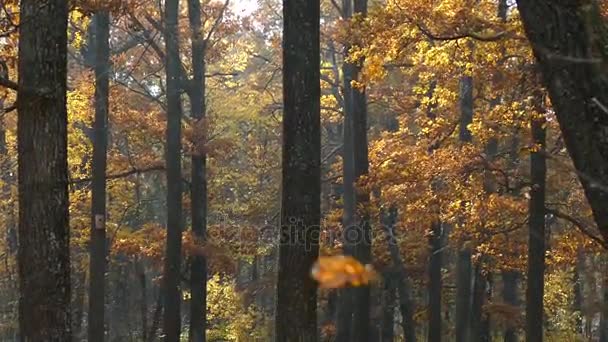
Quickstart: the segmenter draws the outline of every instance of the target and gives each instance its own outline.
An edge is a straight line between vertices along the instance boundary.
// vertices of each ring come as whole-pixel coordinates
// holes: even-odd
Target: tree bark
[[[354,176],[356,181],[368,175],[369,171],[367,128],[367,99],[365,87],[351,87],[353,131]],[[355,198],[357,239],[354,253],[356,258],[364,264],[371,264],[371,245],[372,241],[369,208],[370,197],[368,192],[355,186]],[[368,342],[371,337],[371,321],[370,314],[371,292],[369,286],[360,286],[354,290],[353,321],[353,341]],[[367,16],[367,0],[354,0],[354,14],[363,16]],[[363,61],[357,61],[353,75],[353,80],[358,80]]]
[[[88,340],[92,342],[103,342],[105,335],[105,278],[107,258],[106,251],[106,179],[108,132],[109,86],[109,32],[110,16],[108,10],[100,10],[95,14],[93,19],[95,52],[95,117],[93,131],[92,189],[90,254],[89,270],[90,278],[89,283],[88,334]]]
[[[283,0],[284,29],[283,34],[283,99],[284,103],[283,126],[282,183],[282,196],[281,219],[275,323],[275,337],[277,341],[314,342],[318,340],[316,309],[317,295],[317,284],[310,276],[310,270],[318,255],[319,250],[321,169],[320,142],[320,5],[319,0]]]
[[[166,153],[167,207],[167,235],[163,282],[164,303],[163,324],[164,340],[168,342],[178,342],[181,334],[181,268],[182,208],[181,148],[181,131],[180,68],[178,26],[179,0],[165,0],[165,12],[166,76],[167,108]]]
[[[430,257],[429,264],[429,279],[428,290],[429,298],[428,302],[429,308],[429,319],[428,342],[440,342],[442,338],[441,302],[442,300],[442,252],[443,231],[441,222],[434,222],[431,226],[431,234],[429,237]]]
[[[358,230],[356,226],[356,204],[355,183],[356,179],[355,170],[354,129],[354,105],[352,82],[356,76],[357,69],[354,64],[344,61],[342,68],[344,86],[343,97],[344,101],[343,110],[344,117],[343,132],[343,147],[342,151],[343,173],[343,255],[355,255]],[[336,342],[351,342],[353,338],[353,316],[355,307],[356,295],[360,294],[352,288],[339,289],[338,296],[337,322]],[[352,0],[343,0],[343,19],[348,20],[352,18]],[[350,44],[345,44],[343,52],[345,59],[350,49]]]
[[[396,296],[396,288],[394,285],[395,281],[393,273],[385,273],[385,280],[384,284],[382,306],[381,339],[382,342],[393,342],[394,340],[395,310]]]
[[[532,129],[532,136],[536,151],[531,152],[530,158],[531,162],[530,169],[532,186],[530,191],[529,210],[529,237],[528,256],[526,302],[526,342],[543,342],[543,307],[545,260],[545,194],[546,172],[545,148],[546,132],[544,127],[545,121],[540,118],[533,118],[531,123]]]
[[[458,251],[456,271],[457,271],[456,278],[457,295],[456,300],[456,321],[455,332],[456,342],[465,342],[469,341],[469,333],[472,301],[471,296],[472,263],[471,259],[472,253],[470,247],[463,247]],[[459,140],[463,143],[470,143],[472,140],[472,135],[467,126],[472,123],[473,115],[473,78],[470,76],[463,76],[460,80],[460,107]]]
[[[409,275],[407,274],[395,234],[395,226],[398,212],[396,208],[391,208],[383,223],[388,242],[389,250],[394,268],[397,275],[393,280],[399,299],[399,306],[402,318],[401,322],[404,335],[405,342],[416,342],[416,325],[413,316],[413,305]]]
[[[72,341],[70,306],[71,293],[70,280],[70,259],[67,145],[67,120],[66,97],[68,0],[50,0],[43,3],[37,0],[22,0],[20,6],[19,73],[18,96],[18,130],[19,236],[18,259],[20,294],[19,309],[20,341]]]
[[[607,61],[603,58],[605,46],[600,42],[606,41],[606,29],[599,35],[588,34],[589,29],[597,30],[602,28],[587,28],[582,13],[582,6],[589,2],[574,0],[540,0],[534,1],[518,0],[518,9],[548,90],[560,127],[565,144],[573,162],[592,210],[595,221],[604,239],[608,239],[608,196],[607,188],[608,182],[608,123],[608,80],[605,73]]]
[[[519,275],[516,271],[509,270],[507,271],[503,271],[502,275],[503,281],[503,298],[504,302],[511,305],[516,307],[519,306],[519,301],[517,288],[517,284]],[[509,323],[506,328],[504,334],[504,342],[518,342],[518,337],[515,326]]]
[[[206,41],[202,35],[201,14],[201,5],[200,0],[188,0],[188,8],[189,20],[192,33],[192,59],[193,77],[189,91],[191,107],[191,113],[195,129],[203,130],[205,115],[205,57]],[[192,155],[191,174],[191,209],[192,231],[198,243],[206,242],[207,196],[205,137],[200,136],[201,141],[193,141],[195,148]],[[196,255],[191,258],[191,277],[190,281],[191,293],[190,323],[189,340],[195,342],[204,342],[206,338],[206,305],[207,263],[205,256],[201,255]]]

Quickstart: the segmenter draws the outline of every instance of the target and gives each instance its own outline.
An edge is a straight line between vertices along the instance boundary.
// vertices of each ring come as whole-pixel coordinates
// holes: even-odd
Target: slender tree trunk
[[[163,280],[163,292],[165,297],[163,323],[164,341],[169,342],[179,342],[181,331],[181,273],[182,206],[181,151],[181,120],[180,83],[180,67],[178,27],[179,0],[165,0],[165,21],[166,67],[167,117],[166,144],[167,192],[167,232],[166,251]]]
[[[429,281],[428,290],[429,298],[428,302],[429,308],[429,319],[428,342],[440,342],[442,339],[442,321],[441,317],[442,285],[442,252],[443,231],[441,222],[434,222],[431,226],[431,234],[429,237],[430,257],[429,264]]]
[[[458,251],[456,271],[457,269],[456,280],[457,293],[456,302],[456,324],[455,328],[456,342],[465,342],[469,341],[469,333],[472,301],[471,296],[472,265],[471,258],[472,255],[470,247],[463,247]],[[462,143],[470,143],[472,140],[472,135],[467,126],[472,123],[473,115],[473,78],[470,76],[463,76],[460,80],[460,127],[459,138]]]
[[[395,310],[396,296],[396,287],[394,286],[395,280],[395,276],[391,273],[385,273],[385,279],[383,293],[382,304],[381,341],[384,342],[393,342],[394,340]]]
[[[282,184],[281,230],[280,237],[275,324],[275,341],[316,342],[318,338],[316,307],[317,297],[317,284],[309,275],[312,266],[318,256],[319,249],[320,201],[321,178],[320,135],[320,5],[319,0],[283,0],[284,31],[283,36],[283,96],[284,106],[283,129]]]
[[[365,88],[357,87],[351,87],[352,106],[353,150],[354,157],[355,181],[368,175],[369,171],[367,128],[367,100]],[[358,231],[354,254],[359,261],[365,264],[371,264],[371,230],[369,208],[370,197],[368,191],[356,190],[356,227]],[[371,293],[369,286],[361,286],[354,290],[353,336],[355,341],[368,342],[371,337],[370,324]],[[354,0],[354,14],[363,16],[367,16],[367,0]],[[363,61],[357,61],[353,75],[353,81],[358,79]]]
[[[357,235],[358,233],[356,225],[356,204],[355,183],[356,179],[355,170],[354,129],[354,105],[352,82],[356,76],[357,69],[352,63],[344,62],[342,68],[344,85],[344,103],[343,110],[344,114],[342,159],[343,165],[343,254],[348,255],[354,255],[356,252]],[[355,306],[355,296],[362,294],[351,288],[339,289],[336,342],[351,342],[353,339],[353,317]],[[343,0],[343,6],[342,7],[345,21],[352,18],[352,0]],[[343,51],[344,57],[348,55],[350,49],[350,45],[346,44]]]
[[[20,341],[72,341],[70,304],[71,297],[70,276],[70,258],[67,147],[67,120],[66,97],[68,0],[50,0],[42,3],[38,0],[22,0],[20,4],[19,47],[18,126],[19,232],[18,261],[20,293],[19,309]]]
[[[519,275],[516,271],[509,270],[507,271],[503,271],[502,275],[503,281],[503,298],[504,302],[513,306],[516,307],[519,305],[519,301],[517,288],[517,284]],[[508,324],[505,330],[504,335],[504,342],[518,342],[518,337],[515,326],[509,322],[507,322]]]
[[[100,10],[93,17],[94,29],[95,59],[95,118],[93,130],[92,189],[90,255],[89,270],[90,278],[89,283],[88,334],[88,341],[95,342],[103,342],[105,337],[105,278],[107,257],[106,252],[106,179],[108,132],[109,84],[109,32],[110,16],[108,10]]]
[[[402,318],[401,322],[404,334],[404,338],[405,342],[416,342],[416,325],[413,316],[413,304],[409,276],[406,271],[404,263],[401,257],[401,253],[397,241],[395,234],[395,227],[398,213],[396,208],[391,208],[385,218],[382,226],[384,227],[388,242],[389,250],[394,268],[397,275],[393,280],[396,288],[399,299],[399,306]]]
[[[544,319],[543,308],[545,257],[545,191],[546,173],[545,146],[546,132],[544,127],[545,121],[540,118],[532,118],[532,137],[538,151],[531,152],[531,178],[532,186],[530,191],[529,212],[529,240],[526,297],[526,342],[543,342],[543,337]]]
[[[193,79],[189,90],[191,106],[191,112],[195,129],[204,132],[205,104],[205,53],[206,41],[202,35],[201,16],[201,7],[200,0],[188,0],[188,9],[190,25],[192,33],[192,57]],[[198,243],[204,243],[206,239],[207,195],[205,137],[194,134],[202,141],[194,141],[195,150],[192,155],[191,213],[192,229]],[[190,336],[190,341],[197,342],[203,342],[207,339],[205,335],[206,327],[206,301],[207,263],[204,255],[196,255],[191,258],[191,285]]]

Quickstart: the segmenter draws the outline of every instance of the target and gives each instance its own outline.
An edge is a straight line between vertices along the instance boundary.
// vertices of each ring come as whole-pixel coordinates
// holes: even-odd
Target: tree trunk
[[[538,150],[531,152],[531,180],[532,186],[530,191],[529,212],[529,238],[526,299],[526,342],[543,342],[543,305],[545,261],[545,191],[546,173],[545,146],[546,132],[544,127],[545,121],[540,118],[533,118],[531,123],[533,142]],[[538,115],[542,115],[539,110]]]
[[[200,0],[188,0],[188,10],[190,25],[192,33],[192,58],[193,78],[189,90],[192,116],[194,128],[200,131],[204,131],[205,105],[205,55],[206,41],[202,35],[201,16],[201,7]],[[201,141],[193,141],[195,147],[192,155],[191,186],[191,207],[192,231],[198,243],[204,243],[206,239],[207,201],[207,195],[205,137],[195,134]],[[191,293],[190,323],[189,340],[195,342],[204,342],[206,338],[206,301],[207,263],[204,255],[194,255],[191,260],[191,277],[190,281]]]
[[[470,247],[462,247],[458,253],[456,271],[457,269],[456,280],[457,293],[456,302],[456,327],[455,325],[456,342],[465,342],[469,341],[469,333],[472,301],[471,296],[472,265],[471,258],[472,255]],[[459,138],[462,143],[470,143],[473,139],[470,131],[467,126],[472,123],[473,115],[473,78],[470,76],[463,76],[460,80],[460,109]]]
[[[357,233],[356,220],[355,167],[354,126],[354,105],[352,82],[356,78],[357,69],[352,63],[344,62],[342,67],[344,87],[343,95],[344,101],[343,112],[344,116],[343,133],[343,147],[342,152],[343,170],[343,254],[352,255],[356,254]],[[338,300],[336,342],[351,342],[353,338],[353,317],[355,306],[356,296],[362,294],[351,288],[339,289]],[[345,20],[352,19],[352,0],[343,0],[342,8]],[[346,43],[343,50],[344,58],[348,55],[351,46]]]
[[[442,290],[442,244],[443,238],[442,225],[439,221],[431,224],[431,234],[429,237],[430,257],[429,264],[429,280],[428,291],[429,299],[428,301],[429,317],[428,342],[440,342],[442,339],[442,328],[441,312]]]
[[[89,279],[88,341],[95,342],[103,342],[105,335],[105,278],[107,258],[106,253],[106,178],[108,131],[109,85],[109,32],[110,16],[108,10],[100,10],[93,17],[95,53],[95,117],[93,131],[92,190],[90,258],[89,267],[90,281]]]
[[[517,283],[519,275],[516,271],[512,271],[503,271],[502,275],[503,279],[503,298],[504,302],[511,305],[515,307],[519,306],[519,301],[517,287]],[[504,342],[518,342],[518,336],[516,332],[516,327],[508,322],[508,324],[505,330],[504,335]]]
[[[165,9],[166,78],[167,108],[166,152],[167,210],[167,235],[163,282],[163,292],[165,297],[163,321],[163,330],[166,342],[176,342],[180,341],[181,325],[181,313],[180,309],[182,296],[180,283],[181,277],[181,250],[182,228],[182,190],[181,167],[181,120],[180,83],[180,68],[178,24],[179,0],[165,0]]]
[[[585,271],[585,259],[583,251],[579,250],[577,254],[577,260],[576,265],[574,269],[574,275],[573,279],[574,285],[574,296],[573,309],[575,313],[578,312],[579,314],[576,319],[575,326],[576,332],[582,334],[584,333],[583,326],[583,322],[582,318],[584,313],[582,309],[583,305],[583,293],[584,289],[583,284],[584,280],[582,276]]]
[[[320,5],[319,0],[284,0],[283,5],[284,30],[283,35],[283,99],[284,103],[283,126],[282,184],[281,223],[275,320],[276,341],[313,342],[318,340],[316,309],[317,297],[317,284],[310,276],[310,270],[318,255],[319,250],[320,200],[321,178],[320,135]]]
[[[413,304],[409,277],[406,271],[401,255],[395,234],[395,226],[398,212],[396,208],[391,208],[384,221],[382,227],[384,227],[392,260],[393,266],[397,275],[393,280],[396,288],[399,299],[399,306],[402,318],[401,322],[404,334],[404,338],[405,342],[416,342],[416,325],[413,316]]]
[[[67,134],[67,120],[66,97],[68,0],[50,0],[43,3],[37,0],[22,0],[20,6],[18,114],[19,236],[18,261],[20,292],[19,313],[20,337],[21,341],[72,341],[70,306],[71,295],[70,282],[69,202],[68,195]]]
[[[383,307],[382,313],[381,332],[381,342],[393,342],[394,340],[395,311],[396,296],[396,287],[394,286],[395,282],[395,276],[391,273],[385,273],[385,279],[383,293],[382,307]]]
[[[518,0],[518,7],[526,33],[530,41],[542,73],[561,129],[563,138],[584,189],[598,227],[604,238],[608,240],[608,189],[608,134],[608,116],[605,111],[608,106],[608,80],[605,76],[606,64],[605,51],[606,30],[598,27],[587,27],[582,8],[588,1],[568,0],[561,1],[547,0],[538,0],[534,1]],[[587,32],[599,30],[603,31],[600,35]],[[589,15],[600,15],[596,10]]]
[[[367,176],[369,172],[367,129],[367,100],[365,88],[351,87],[352,109],[353,146],[355,177],[355,181]],[[369,208],[370,197],[368,191],[358,190],[355,185],[356,202],[355,200],[357,238],[354,254],[357,259],[364,264],[371,264],[371,230]],[[353,335],[354,341],[367,342],[371,339],[370,322],[371,324],[370,313],[371,294],[369,286],[360,286],[354,290]],[[367,0],[354,0],[354,14],[367,16]],[[358,79],[363,61],[357,61],[353,75],[353,81]]]

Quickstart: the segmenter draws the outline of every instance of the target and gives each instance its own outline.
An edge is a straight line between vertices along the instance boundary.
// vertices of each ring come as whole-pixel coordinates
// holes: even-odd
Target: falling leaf
[[[339,255],[337,256],[323,256],[319,258],[312,268],[311,273],[312,277],[319,282],[319,288],[341,288],[347,286],[357,286],[366,285],[377,277],[376,273],[371,265],[364,265],[354,258],[350,256]]]

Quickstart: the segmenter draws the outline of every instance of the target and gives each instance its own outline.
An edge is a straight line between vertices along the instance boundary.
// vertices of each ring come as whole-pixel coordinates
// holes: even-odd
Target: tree
[[[89,288],[88,341],[104,341],[105,333],[105,278],[107,258],[106,247],[106,179],[108,132],[109,84],[109,31],[110,17],[108,9],[99,9],[94,16],[92,28],[94,32],[95,56],[95,118],[93,130],[92,190],[90,260],[89,265]]]
[[[165,299],[164,304],[163,329],[166,341],[178,342],[181,334],[181,314],[180,307],[182,293],[180,285],[181,281],[182,209],[181,143],[181,121],[182,115],[180,93],[181,64],[179,53],[178,21],[179,5],[179,0],[166,0],[165,5],[165,33],[166,57],[165,61],[166,75],[167,109],[166,150],[167,212],[167,227],[166,250],[163,281]]]
[[[44,3],[34,0],[22,0],[20,6],[19,46],[18,127],[19,239],[18,255],[20,294],[19,311],[20,337],[22,341],[71,341],[70,287],[70,246],[67,147],[67,116],[66,101],[67,79],[67,40],[68,0],[52,0]]]
[[[605,132],[608,127],[608,81],[604,72],[607,60],[605,43],[607,34],[597,1],[553,1],[549,0],[531,1],[518,0],[518,7],[525,30],[537,60],[550,96],[568,152],[576,169],[578,177],[584,189],[586,197],[592,209],[594,219],[604,239],[608,241],[608,208],[605,204],[608,199],[608,164],[605,159],[608,154],[608,144]]]
[[[543,104],[538,104],[536,116],[532,118],[531,124],[533,144],[530,161],[531,187],[529,205],[529,234],[527,280],[526,297],[526,341],[543,342],[543,329],[544,313],[543,309],[544,287],[545,259],[546,248],[545,243],[545,199],[546,177],[546,162],[545,157],[546,135],[544,114],[539,110]],[[542,101],[542,96],[536,95],[536,101]]]
[[[320,220],[320,159],[320,53],[319,49],[320,33],[320,0],[283,0],[283,94],[284,110],[283,119],[282,198],[276,311],[275,316],[276,332],[276,341],[317,341],[316,306],[316,284],[308,274],[319,252],[318,239]]]
[[[201,12],[200,0],[188,0],[188,12],[191,31],[191,45],[193,78],[189,90],[191,109],[191,116],[195,120],[194,127],[200,131],[204,131],[205,105],[205,49],[207,41],[202,35]],[[192,231],[201,244],[206,240],[207,210],[206,155],[204,141],[194,141],[195,148],[192,154],[191,167],[191,217]],[[191,260],[190,285],[191,294],[190,323],[190,341],[201,342],[206,341],[206,312],[207,302],[206,298],[207,276],[207,262],[204,255],[194,255]]]

